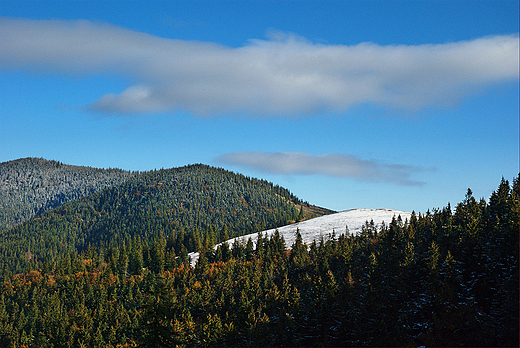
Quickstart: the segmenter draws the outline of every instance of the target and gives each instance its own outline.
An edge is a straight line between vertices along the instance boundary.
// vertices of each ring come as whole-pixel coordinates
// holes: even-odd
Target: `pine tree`
[[[300,269],[308,265],[309,257],[307,248],[303,241],[299,228],[298,227],[295,233],[296,235],[295,241],[291,248],[290,261],[293,266],[297,269]]]

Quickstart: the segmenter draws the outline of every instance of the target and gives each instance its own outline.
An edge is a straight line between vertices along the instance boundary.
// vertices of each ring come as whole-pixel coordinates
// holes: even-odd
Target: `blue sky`
[[[356,208],[388,208],[420,212],[460,202],[470,187],[477,198],[488,198],[503,177],[511,181],[519,172],[519,92],[518,59],[519,1],[96,1],[1,1],[0,12],[0,162],[26,157],[41,157],[71,164],[139,170],[176,167],[199,162],[266,179],[285,187],[307,202],[337,210]]]

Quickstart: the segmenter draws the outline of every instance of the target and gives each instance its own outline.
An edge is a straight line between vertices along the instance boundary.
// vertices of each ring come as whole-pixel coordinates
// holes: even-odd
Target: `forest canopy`
[[[298,217],[293,202],[300,202],[286,190],[266,182],[231,175],[229,181],[216,180],[228,172],[197,165],[174,170],[155,171],[64,205],[7,231],[1,236],[2,268],[0,288],[0,346],[34,347],[129,346],[518,346],[519,328],[519,176],[511,184],[504,178],[488,200],[476,199],[470,189],[460,204],[413,215],[407,221],[397,217],[379,229],[367,222],[359,235],[343,235],[305,245],[299,237],[293,245],[286,245],[283,237],[276,233],[268,238],[258,234],[255,248],[251,241],[231,247],[225,243],[215,250],[211,246],[225,238],[279,224]],[[187,262],[188,247],[202,251],[199,261],[193,269]],[[188,180],[179,175],[190,170],[192,178]],[[219,212],[214,203],[225,204]],[[258,185],[267,189],[259,193]]]

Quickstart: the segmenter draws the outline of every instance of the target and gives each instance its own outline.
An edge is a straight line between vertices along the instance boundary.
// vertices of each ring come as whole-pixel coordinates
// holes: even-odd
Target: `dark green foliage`
[[[166,239],[166,245],[179,256],[184,251],[197,251],[229,238],[287,224],[296,218],[298,213],[293,204],[298,201],[289,191],[262,180],[252,179],[223,170],[203,165],[193,165],[185,167],[141,173],[119,185],[115,185],[98,192],[61,206],[9,230],[0,231],[0,254],[1,258],[0,271],[19,273],[28,268],[41,268],[45,262],[54,265],[58,256],[66,252],[75,253],[84,251],[91,247],[97,250],[101,248],[108,250],[113,247],[129,243],[136,238],[141,240],[144,248],[148,248],[143,260],[155,270],[161,269],[166,261],[166,255],[158,255],[153,241]],[[129,271],[133,274],[139,273],[141,260],[130,254],[128,260]]]
[[[216,250],[205,248],[195,269],[186,264],[186,248],[176,254],[174,240],[162,229],[147,240],[138,233],[120,243],[91,244],[84,249],[59,252],[52,261],[37,269],[29,268],[17,275],[5,274],[0,285],[0,346],[55,346],[66,347],[93,346],[456,346],[518,346],[518,287],[518,232],[519,210],[517,177],[511,186],[504,179],[488,202],[475,200],[470,191],[453,213],[449,207],[424,214],[413,214],[409,222],[397,218],[379,230],[369,221],[359,236],[340,235],[335,239],[313,243],[308,250],[298,237],[291,250],[285,250],[283,238],[276,234],[269,238],[259,235],[255,249],[250,239],[246,244],[224,245]],[[205,235],[225,230],[222,226],[211,226],[208,233],[200,232],[196,243],[204,244]],[[31,267],[30,259],[23,265]]]

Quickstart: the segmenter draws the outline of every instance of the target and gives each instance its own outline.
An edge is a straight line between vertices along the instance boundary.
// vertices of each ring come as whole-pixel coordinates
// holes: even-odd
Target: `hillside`
[[[298,217],[298,221],[306,220],[317,217],[331,214],[336,213],[336,211],[322,207],[317,206],[309,204],[308,202],[303,202],[301,203],[296,205],[296,207],[300,213]]]
[[[517,177],[511,186],[504,179],[488,201],[474,199],[469,189],[464,200],[453,209],[449,206],[422,214],[411,214],[410,219],[386,221],[395,212],[384,210],[352,210],[297,224],[302,231],[313,225],[311,231],[322,227],[343,229],[347,216],[350,233],[304,247],[302,239],[297,239],[289,251],[279,234],[274,233],[254,245],[250,243],[204,250],[195,268],[187,266],[187,254],[177,256],[168,241],[159,236],[150,242],[136,238],[131,241],[79,252],[61,253],[50,263],[36,263],[31,253],[38,239],[29,239],[23,230],[16,229],[21,237],[31,241],[24,256],[32,261],[19,265],[23,272],[5,273],[0,277],[0,347],[104,347],[108,346],[137,347],[211,346],[246,347],[332,347],[427,346],[518,347],[519,328],[518,279],[519,182]],[[197,180],[181,180],[183,170],[197,177],[193,172],[214,173],[214,169],[195,166],[149,174],[151,178],[173,178],[191,185]],[[359,234],[356,221],[387,213],[384,226],[368,223]],[[49,213],[57,224],[64,216],[75,220],[78,216],[65,214],[71,203]],[[137,195],[121,189],[120,206],[133,206],[122,201],[126,191],[129,200]],[[158,197],[154,193],[165,179],[140,196]],[[254,185],[254,180],[230,176],[224,172],[223,176]],[[127,188],[138,186],[130,180],[125,183]],[[281,191],[271,196],[280,198]]]
[[[57,207],[67,202],[75,200],[106,188],[120,183],[137,174],[119,169],[102,169],[83,166],[66,165],[56,161],[51,161],[39,158],[24,158],[0,163],[0,230],[11,227],[17,224],[28,220],[49,210]]]
[[[274,229],[265,230],[261,232],[264,237],[270,237],[277,229],[289,248],[295,241],[295,236],[297,229],[302,237],[303,243],[310,245],[314,241],[319,242],[322,237],[325,240],[329,239],[333,233],[337,236],[347,233],[354,235],[359,234],[368,221],[370,227],[374,229],[380,229],[383,224],[388,225],[394,219],[401,218],[402,222],[410,219],[411,213],[389,209],[353,209],[322,216],[301,222],[292,224]],[[232,244],[235,239],[246,242],[248,238],[252,238],[254,243],[257,234],[251,234],[228,240],[228,244]]]
[[[309,246],[314,242],[318,243],[322,240],[326,241],[330,239],[334,236],[336,238],[343,234],[347,234],[356,236],[361,233],[363,229],[380,230],[384,225],[388,226],[394,219],[403,223],[409,221],[412,214],[408,212],[386,209],[351,209],[345,211],[324,215],[307,220],[280,227],[262,231],[260,232],[264,238],[271,238],[275,231],[278,231],[280,236],[284,239],[286,247],[290,248],[296,242],[296,230],[300,233],[303,243]],[[258,232],[230,239],[225,241],[231,248],[237,241],[245,245],[250,237],[255,248],[258,236]],[[190,255],[190,264],[195,265],[199,257],[199,252],[192,252]],[[219,243],[215,248],[222,244]]]
[[[66,204],[0,234],[0,347],[88,347],[263,346],[518,346],[518,283],[519,177],[510,185],[504,178],[489,200],[476,200],[469,189],[464,200],[453,209],[449,206],[421,214],[383,210],[355,209],[278,228],[281,233],[270,233],[272,228],[300,219],[299,200],[284,189],[265,182],[202,165],[184,167],[143,173],[122,183]],[[260,242],[237,243],[230,248],[225,244],[215,250],[214,243],[259,230],[265,231]],[[196,267],[188,267],[188,250],[202,250]],[[302,244],[319,236],[325,239],[306,247]],[[297,228],[304,237],[289,240]],[[332,229],[337,238],[327,238]]]
[[[167,243],[172,252],[179,254],[185,251],[196,250],[213,245],[228,238],[288,224],[299,216],[294,204],[301,202],[287,190],[264,180],[253,179],[224,170],[203,165],[191,165],[186,167],[142,172],[123,182],[82,198],[69,202],[0,234],[3,242],[0,246],[0,256],[4,263],[3,268],[13,271],[20,270],[25,264],[52,262],[58,255],[66,252],[77,253],[91,248],[96,251],[116,245],[135,243],[139,240],[146,244],[159,241]]]

